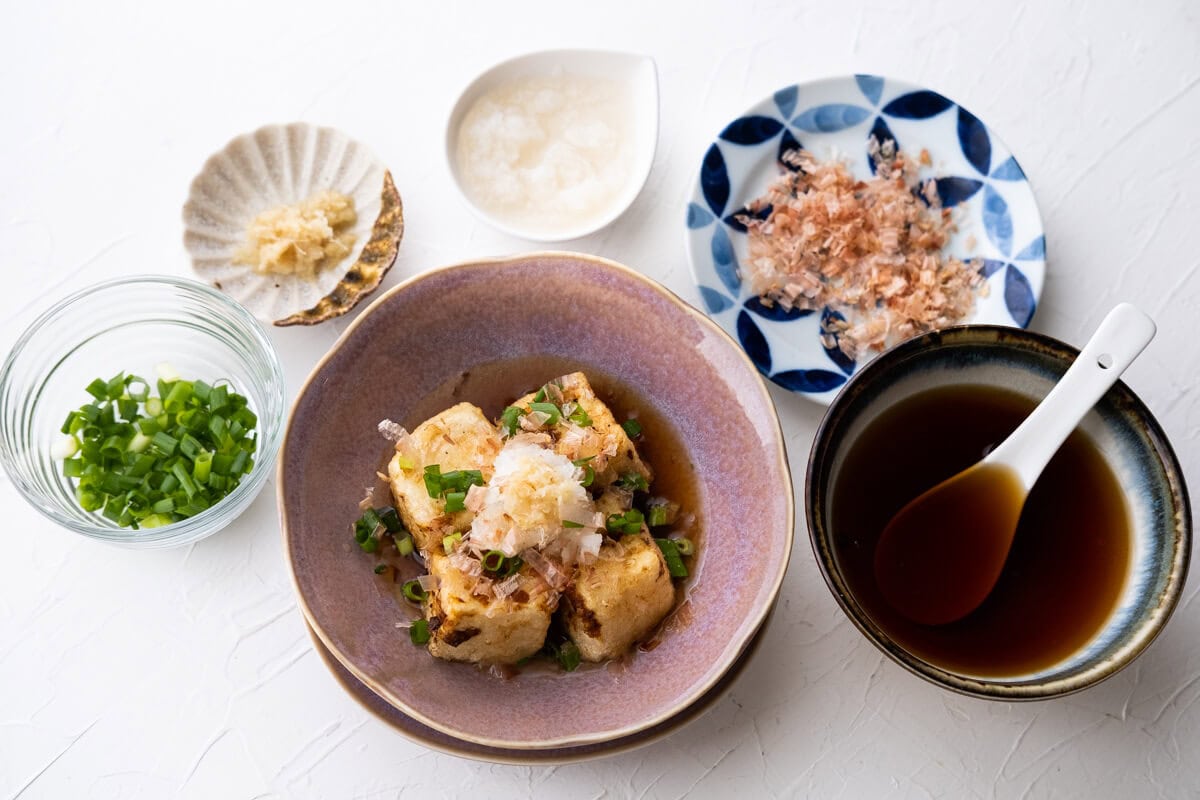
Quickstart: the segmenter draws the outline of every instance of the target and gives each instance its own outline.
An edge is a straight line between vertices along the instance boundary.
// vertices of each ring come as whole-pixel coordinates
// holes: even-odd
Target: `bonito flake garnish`
[[[841,161],[819,162],[804,149],[784,153],[783,160],[798,170],[781,175],[740,219],[749,233],[749,255],[742,274],[766,305],[777,304],[786,310],[819,310],[827,306],[845,316],[845,321],[829,317],[821,334],[826,348],[838,347],[853,361],[864,348],[879,350],[911,336],[963,321],[987,286],[976,262],[966,262],[941,252],[955,229],[950,210],[941,208],[934,181],[918,184],[915,165],[889,140],[880,145],[872,138],[869,149],[878,170],[867,182],[855,179]],[[751,216],[769,204],[773,208],[765,220]]]

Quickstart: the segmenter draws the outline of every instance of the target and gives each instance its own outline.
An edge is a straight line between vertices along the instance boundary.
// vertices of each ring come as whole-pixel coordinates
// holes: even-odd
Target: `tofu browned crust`
[[[454,566],[448,556],[435,551],[426,556],[429,573],[439,581],[436,588],[430,591],[425,604],[425,611],[431,633],[429,648],[431,654],[444,660],[491,664],[510,664],[535,654],[542,648],[558,598],[538,576],[526,567],[520,574],[519,588],[505,599],[483,598],[472,594],[473,580]]]
[[[583,661],[597,662],[613,659],[628,651],[631,646],[647,637],[659,624],[674,604],[674,588],[661,552],[644,526],[640,533],[604,542],[599,557],[592,563],[580,566],[575,580],[565,593],[562,606],[563,621],[568,634],[578,647]]]

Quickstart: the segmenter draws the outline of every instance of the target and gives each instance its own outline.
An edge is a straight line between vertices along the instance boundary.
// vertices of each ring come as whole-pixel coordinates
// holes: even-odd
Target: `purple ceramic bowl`
[[[409,739],[431,749],[459,757],[488,762],[530,766],[564,765],[611,757],[660,741],[703,715],[730,691],[759,647],[771,622],[769,616],[738,660],[714,687],[685,709],[661,723],[632,735],[598,743],[558,748],[532,749],[509,749],[485,746],[458,739],[429,728],[410,718],[378,696],[346,670],[328,650],[310,627],[309,632],[314,641],[314,648],[338,684],[365,709]]]
[[[792,546],[794,511],[791,479],[777,414],[756,369],[738,346],[711,321],[656,283],[614,262],[577,254],[544,253],[442,268],[414,278],[386,293],[356,320],[309,377],[294,406],[279,462],[278,496],[284,542],[303,612],[325,646],[352,675],[406,715],[441,733],[481,745],[511,749],[559,748],[608,741],[656,726],[695,702],[716,685],[752,640],[778,593]],[[619,381],[671,423],[698,475],[703,536],[687,591],[688,613],[679,615],[656,649],[639,653],[620,671],[596,668],[565,675],[528,671],[506,680],[466,665],[436,661],[393,624],[406,614],[371,573],[374,562],[360,551],[349,532],[363,494],[388,450],[375,428],[381,419],[405,420],[435,397],[457,397],[456,388],[475,370],[529,356],[545,357],[555,368],[540,381],[562,374],[564,365]]]

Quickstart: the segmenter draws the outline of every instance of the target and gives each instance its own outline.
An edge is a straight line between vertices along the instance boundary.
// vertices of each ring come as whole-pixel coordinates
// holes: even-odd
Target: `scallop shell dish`
[[[342,315],[377,288],[395,260],[404,226],[401,200],[389,172],[368,148],[334,129],[297,123],[268,126],[236,138],[207,161],[192,183],[184,210],[184,243],[198,277],[231,297],[259,318],[281,326],[314,324]]]

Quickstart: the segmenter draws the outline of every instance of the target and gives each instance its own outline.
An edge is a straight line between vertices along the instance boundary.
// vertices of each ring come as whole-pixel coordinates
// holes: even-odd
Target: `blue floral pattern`
[[[750,212],[747,206],[781,170],[796,168],[781,161],[785,152],[807,146],[821,158],[836,151],[849,159],[851,169],[862,174],[876,170],[867,148],[869,139],[892,140],[910,154],[928,150],[934,164],[921,177],[934,182],[943,206],[953,207],[960,227],[947,248],[962,259],[978,259],[988,286],[970,322],[1027,326],[1036,310],[1045,272],[1045,239],[1037,206],[1023,170],[1001,141],[972,113],[937,92],[879,76],[857,75],[784,87],[724,127],[704,155],[694,193],[686,209],[687,243],[700,297],[707,312],[739,341],[757,368],[781,387],[827,403],[860,365],[842,354],[832,320],[842,319],[835,309],[789,311],[761,303],[742,283],[739,264],[746,254],[746,217],[767,218],[770,208]]]

